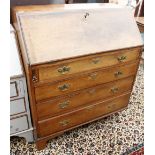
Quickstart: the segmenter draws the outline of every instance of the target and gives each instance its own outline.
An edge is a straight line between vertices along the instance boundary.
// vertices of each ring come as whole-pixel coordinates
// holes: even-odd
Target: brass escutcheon
[[[63,67],[58,68],[58,72],[62,74],[65,74],[69,72],[71,68],[72,67],[67,66],[63,66]]]
[[[97,64],[101,61],[100,58],[93,58],[92,61],[93,64]]]
[[[69,124],[69,120],[64,120],[58,123],[62,126],[63,126],[63,127],[68,125]]]
[[[122,61],[126,59],[126,56],[121,56],[117,58],[118,61]]]
[[[124,74],[120,71],[114,73],[115,77],[119,77],[117,76]]]
[[[58,86],[58,88],[59,90],[64,91],[68,90],[70,86],[69,84],[64,84],[60,86]]]
[[[59,105],[60,109],[64,109],[64,108],[68,107],[68,106],[70,102],[68,101],[63,101],[65,102],[59,103]]]
[[[117,87],[113,87],[112,89],[111,87],[111,91],[114,93],[118,92],[119,89]]]
[[[96,79],[97,75],[97,73],[93,73],[89,75],[89,79],[94,80]]]

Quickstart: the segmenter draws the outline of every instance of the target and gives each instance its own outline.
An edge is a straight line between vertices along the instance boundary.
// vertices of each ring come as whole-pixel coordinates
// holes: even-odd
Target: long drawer
[[[49,135],[57,132],[62,131],[81,124],[102,116],[121,109],[126,107],[128,104],[130,93],[123,95],[113,99],[101,102],[96,103],[79,110],[56,117],[52,118],[48,120],[41,121],[38,123],[39,129],[39,135],[40,137]]]
[[[140,48],[135,48],[131,49],[124,49],[117,52],[111,52],[99,54],[97,54],[94,56],[90,56],[79,58],[62,61],[61,61],[57,63],[52,63],[48,65],[40,66],[38,66],[38,75],[39,82],[52,81],[58,80],[61,79],[66,78],[70,75],[77,73],[94,69],[106,67],[115,65],[119,64],[123,62],[128,62],[134,60],[136,60],[139,56]],[[35,68],[36,70],[37,68],[37,67]]]
[[[39,120],[47,118],[53,116],[61,114],[67,112],[71,111],[74,109],[92,102],[100,100],[108,97],[112,97],[116,95],[120,95],[124,92],[131,90],[134,78],[132,75],[131,77],[130,77],[112,82],[101,85],[87,89],[80,91],[76,93],[73,93],[69,95],[67,95],[58,99],[46,101],[46,102],[37,103],[37,112],[38,118]]]
[[[41,86],[39,86],[35,88],[35,92],[36,100],[38,101],[65,94],[82,89],[97,85],[116,80],[130,76],[135,74],[137,69],[138,61],[136,62],[131,64],[119,66],[108,69],[101,70],[94,72],[89,73],[91,74],[87,74],[80,76],[75,76],[74,78],[63,80],[62,82],[58,82]]]

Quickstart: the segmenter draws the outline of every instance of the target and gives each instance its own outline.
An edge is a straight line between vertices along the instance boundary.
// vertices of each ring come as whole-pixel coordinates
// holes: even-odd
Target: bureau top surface
[[[21,42],[29,64],[36,64],[69,58],[79,56],[119,49],[140,46],[142,45],[142,40],[131,9],[121,7],[116,5],[108,4],[70,4],[66,5],[54,5],[40,6],[18,7],[14,8],[14,23],[18,28],[19,34],[21,37]]]

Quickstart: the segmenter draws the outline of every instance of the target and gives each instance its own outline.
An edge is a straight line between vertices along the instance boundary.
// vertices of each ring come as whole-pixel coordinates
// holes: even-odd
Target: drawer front
[[[26,112],[25,98],[24,100],[24,98],[20,98],[20,99],[11,100],[10,103],[10,115],[15,115],[21,113]]]
[[[82,109],[63,115],[56,117],[46,121],[40,121],[39,126],[39,135],[40,137],[50,135],[50,134],[65,130],[70,128],[87,122],[93,119],[103,116],[103,115],[111,113],[126,107],[128,105],[130,94],[126,94],[114,99],[106,101],[91,105]]]
[[[43,119],[60,114],[71,111],[75,108],[85,105],[92,102],[100,100],[105,98],[110,97],[117,95],[121,95],[123,93],[132,89],[132,86],[134,78],[132,75],[131,77],[130,77],[120,80],[108,83],[94,87],[80,91],[69,96],[66,96],[60,99],[52,100],[46,102],[42,102],[37,104],[37,111],[39,120]],[[80,98],[80,102],[79,100]]]
[[[10,97],[13,98],[11,97],[16,97],[20,94],[18,94],[17,82],[15,81],[16,82],[11,82],[10,85]]]
[[[29,128],[28,122],[27,115],[24,116],[16,118],[10,120],[10,132],[11,134],[19,132],[25,130]]]
[[[24,97],[24,87],[23,80],[25,79],[22,78],[18,79],[20,78],[11,80],[10,85],[10,99],[13,100],[11,99],[15,99],[19,98]]]
[[[94,69],[106,67],[119,64],[123,62],[128,62],[132,60],[136,60],[139,56],[139,53],[140,49],[138,48],[133,48],[135,49],[121,50],[117,52],[112,52],[101,54],[95,56],[91,56],[84,58],[78,58],[74,60],[70,60],[62,61],[62,62],[51,65],[45,66],[38,69],[39,82],[48,81],[54,81],[60,79],[62,79],[68,77],[73,74],[91,70]]]
[[[106,69],[90,73],[91,74],[86,74],[82,76],[77,76],[71,79],[63,80],[65,81],[55,83],[53,84],[49,84],[42,86],[37,87],[35,88],[35,92],[36,100],[38,101],[65,94],[70,93],[70,92],[97,85],[97,84],[101,84],[112,81],[127,77],[135,74],[137,69],[138,62],[130,64],[124,66],[114,67],[115,68]]]

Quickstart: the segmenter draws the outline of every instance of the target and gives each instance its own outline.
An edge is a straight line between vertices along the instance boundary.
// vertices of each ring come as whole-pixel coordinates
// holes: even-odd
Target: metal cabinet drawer
[[[11,79],[10,86],[10,96],[11,100],[13,98],[16,99],[14,98],[19,98],[24,97],[24,83],[23,78],[18,79],[12,80]]]
[[[11,100],[10,103],[10,115],[14,115],[19,114],[25,112],[26,112],[25,98],[21,98],[19,99]]]
[[[10,85],[10,97],[12,98],[13,97],[17,97],[18,95],[17,82],[15,81],[13,82],[11,82]]]
[[[28,122],[27,115],[26,115],[16,118],[10,120],[10,134],[11,134],[25,130],[29,128]]]

